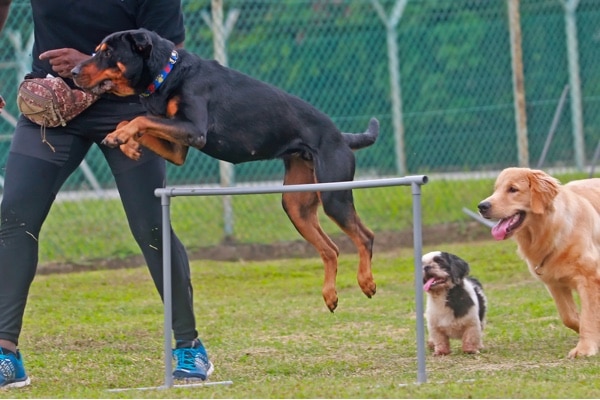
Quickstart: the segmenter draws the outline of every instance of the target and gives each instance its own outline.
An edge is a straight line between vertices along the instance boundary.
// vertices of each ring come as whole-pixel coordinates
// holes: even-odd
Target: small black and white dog
[[[481,283],[476,279],[469,276],[470,268],[467,262],[455,255],[446,252],[434,251],[424,255],[422,259],[424,290],[427,295],[427,301],[425,314],[429,335],[428,346],[434,351],[434,355],[445,355],[450,354],[450,338],[457,339],[462,339],[462,350],[466,353],[477,353],[483,348],[482,337],[482,332],[484,325],[487,301]]]

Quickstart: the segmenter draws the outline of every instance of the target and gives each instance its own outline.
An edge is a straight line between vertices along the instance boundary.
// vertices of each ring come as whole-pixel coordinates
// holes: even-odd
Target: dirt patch
[[[269,244],[224,243],[219,245],[189,250],[189,256],[191,260],[210,260],[227,261],[250,260],[264,260],[286,258],[305,258],[318,256],[314,248],[306,242],[300,240],[294,241]],[[475,221],[452,223],[422,228],[423,245],[433,245],[445,243],[452,243],[476,241],[490,238],[489,228]],[[139,267],[145,264],[141,255],[124,258],[91,260],[84,263],[49,263],[38,266],[38,274],[64,273],[97,270]],[[376,232],[374,252],[382,252],[402,248],[413,248],[413,230],[408,231]],[[342,253],[353,253],[355,249],[353,244],[347,236],[332,236]]]

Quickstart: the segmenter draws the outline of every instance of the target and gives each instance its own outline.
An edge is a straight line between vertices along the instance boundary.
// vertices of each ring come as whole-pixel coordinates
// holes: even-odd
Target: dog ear
[[[530,204],[532,212],[535,214],[543,214],[545,210],[551,207],[552,201],[558,193],[560,185],[560,182],[555,178],[539,170],[532,170],[529,175],[529,183],[531,194]]]
[[[451,271],[451,277],[454,284],[459,284],[462,279],[469,274],[470,270],[469,264],[461,258],[453,254],[445,253],[446,262],[449,267]]]
[[[134,47],[134,49],[137,53],[141,54],[144,59],[148,59],[152,50],[152,41],[148,32],[142,30],[138,30],[130,33],[130,37]]]

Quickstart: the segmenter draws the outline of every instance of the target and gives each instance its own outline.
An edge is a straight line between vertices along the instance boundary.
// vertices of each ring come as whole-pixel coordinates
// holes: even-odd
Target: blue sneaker
[[[18,350],[16,354],[0,347],[0,388],[8,388],[23,387],[29,385],[31,382],[25,371],[24,367],[23,358]]]
[[[176,341],[176,347],[173,351],[173,356],[176,361],[176,366],[173,375],[173,379],[188,380],[200,380],[205,381],[212,373],[214,369],[213,364],[209,361],[207,353],[202,343],[198,338],[193,341]]]

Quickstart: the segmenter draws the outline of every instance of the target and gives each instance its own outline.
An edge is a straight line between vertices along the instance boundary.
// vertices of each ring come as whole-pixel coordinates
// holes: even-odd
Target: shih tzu
[[[467,262],[455,255],[446,252],[434,251],[424,255],[422,259],[424,290],[427,296],[426,310],[425,314],[429,336],[428,343],[429,348],[433,350],[433,354],[437,356],[450,354],[450,339],[461,339],[463,353],[477,353],[483,348],[482,339],[482,332],[484,325],[487,301],[481,283],[476,279],[469,276],[470,268]]]

